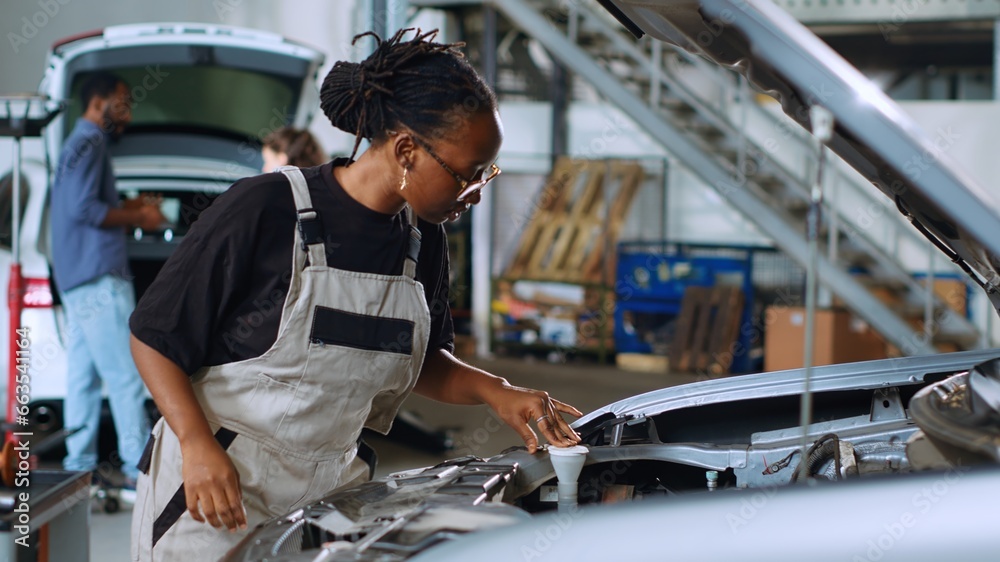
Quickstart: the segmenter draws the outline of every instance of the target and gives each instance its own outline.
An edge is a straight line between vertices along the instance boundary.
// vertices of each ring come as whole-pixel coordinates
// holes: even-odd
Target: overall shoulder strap
[[[406,211],[409,233],[406,252],[404,260],[403,275],[412,279],[415,278],[421,243],[422,235],[417,225],[417,218],[411,207],[407,204]]]
[[[297,217],[296,246],[309,255],[309,265],[323,267],[327,266],[325,245],[323,240],[325,233],[321,219],[318,213],[312,206],[307,183],[299,168],[292,166],[284,166],[277,169],[287,177],[291,185],[296,208]],[[296,252],[296,264],[299,264],[300,254]]]

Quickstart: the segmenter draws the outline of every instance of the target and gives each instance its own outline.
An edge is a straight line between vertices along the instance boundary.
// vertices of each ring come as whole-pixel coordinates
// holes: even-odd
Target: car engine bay
[[[909,384],[817,392],[815,422],[810,428],[810,447],[805,451],[808,471],[799,475],[801,429],[795,425],[797,395],[775,395],[664,411],[646,416],[603,414],[586,418],[577,428],[587,448],[586,463],[577,479],[579,509],[625,502],[664,501],[692,494],[725,494],[735,490],[761,490],[765,495],[802,481],[844,481],[946,468],[970,463],[997,462],[997,449],[971,451],[956,445],[969,437],[963,431],[995,436],[998,432],[997,389],[1000,385],[1000,359],[995,358],[972,368],[913,377]],[[547,449],[530,456],[523,447],[515,447],[487,459],[470,456],[450,460],[435,466],[396,473],[382,479],[337,492],[320,501],[262,525],[229,556],[229,561],[404,560],[440,543],[471,532],[520,523],[558,510],[557,481]],[[713,423],[724,409],[730,423]]]

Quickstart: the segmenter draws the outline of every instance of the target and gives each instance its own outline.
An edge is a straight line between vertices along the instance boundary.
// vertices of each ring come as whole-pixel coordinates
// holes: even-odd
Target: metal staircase
[[[757,103],[739,76],[687,52],[648,38],[636,40],[600,7],[590,1],[506,0],[488,2],[515,26],[544,46],[561,64],[585,80],[603,96],[630,117],[669,152],[768,235],[776,245],[800,264],[807,263],[806,218],[816,163],[816,143],[809,134],[787,116]],[[934,343],[948,341],[974,348],[979,338],[976,328],[935,297],[900,264],[901,249],[926,249],[930,244],[891,207],[890,203],[830,152],[826,153],[835,163],[827,166],[825,186],[834,197],[824,201],[823,254],[819,259],[819,282],[905,354],[936,353]],[[925,318],[934,318],[931,329],[918,333],[905,318],[915,309],[924,311]],[[893,308],[871,293],[877,287],[890,288],[903,299]],[[415,6],[442,7],[483,2],[436,0],[410,1]],[[864,280],[850,271],[868,271]]]

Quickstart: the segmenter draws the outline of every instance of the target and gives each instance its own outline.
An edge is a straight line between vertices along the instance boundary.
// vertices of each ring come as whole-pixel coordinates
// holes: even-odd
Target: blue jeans
[[[150,431],[148,419],[144,407],[145,396],[144,386],[131,356],[128,320],[135,305],[134,290],[130,281],[108,274],[62,293],[63,305],[68,317],[67,389],[64,405],[64,425],[68,428],[82,428],[66,440],[68,454],[63,463],[66,470],[95,470],[97,466],[97,446],[102,398],[102,380],[106,388],[118,438],[118,450],[122,463],[122,471],[130,480],[137,477],[137,465]]]

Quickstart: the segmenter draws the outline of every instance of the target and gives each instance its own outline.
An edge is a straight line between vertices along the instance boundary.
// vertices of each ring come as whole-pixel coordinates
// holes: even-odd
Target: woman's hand
[[[574,407],[551,398],[546,392],[513,386],[504,379],[459,361],[449,352],[443,349],[429,350],[414,390],[420,395],[445,403],[470,405],[487,404],[511,427],[522,437],[530,453],[537,451],[539,444],[538,439],[530,424],[534,422],[550,444],[558,446],[573,446],[581,440],[560,414],[565,413],[579,417],[583,414]]]
[[[243,506],[238,472],[228,455],[214,438],[209,438],[190,443],[182,443],[182,471],[187,509],[195,520],[203,523],[207,522],[217,528],[224,526],[231,531],[247,528],[246,512]]]
[[[530,453],[535,453],[539,445],[538,439],[530,424],[535,423],[542,434],[550,444],[562,447],[574,446],[580,442],[580,437],[559,414],[565,413],[578,417],[584,415],[574,407],[551,398],[546,392],[513,386],[505,382],[485,398],[486,403],[510,426],[522,437]]]
[[[157,351],[131,335],[131,349],[138,370],[164,418],[177,437],[180,444],[182,460],[182,475],[188,511],[196,521],[209,523],[215,527],[225,526],[231,530],[247,528],[246,514],[242,502],[238,472],[228,455],[217,441],[202,409],[194,394],[190,379],[180,367]]]

